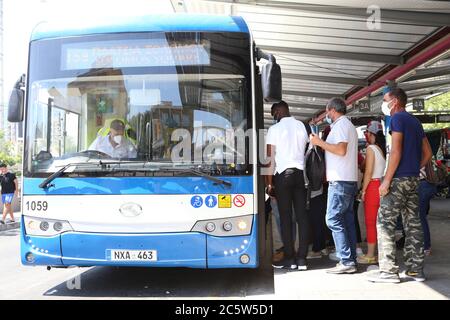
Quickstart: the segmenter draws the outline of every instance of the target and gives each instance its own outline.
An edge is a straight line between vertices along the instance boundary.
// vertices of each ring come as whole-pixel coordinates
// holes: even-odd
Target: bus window
[[[51,138],[52,136],[50,152],[53,156],[57,156],[59,157],[67,153],[78,152],[78,135],[79,115],[56,107],[52,107],[51,130]]]
[[[251,127],[251,100],[248,64],[241,64],[243,54],[247,55],[248,51],[229,46],[229,52],[220,53],[210,49],[221,45],[219,40],[209,41],[207,37],[221,39],[220,34],[199,36],[195,33],[153,33],[142,35],[110,35],[108,40],[94,37],[75,39],[65,39],[32,44],[32,57],[41,57],[50,52],[58,52],[59,63],[53,63],[50,68],[31,60],[30,87],[30,100],[32,112],[26,114],[29,126],[27,144],[25,152],[25,171],[32,174],[49,173],[68,163],[92,161],[100,159],[126,159],[132,166],[131,161],[172,163],[175,148],[181,141],[173,139],[181,129],[190,134],[190,148],[181,152],[190,163],[203,164],[223,164],[236,163],[238,158],[242,164],[249,164],[248,143],[237,149],[233,133],[238,130],[245,131]],[[124,124],[119,133],[109,127],[116,118]],[[45,162],[39,160],[38,154],[42,151],[51,153],[51,159]],[[50,121],[47,115],[47,98],[52,100]],[[114,135],[122,136],[123,140],[114,143]],[[248,44],[244,37],[238,41]]]

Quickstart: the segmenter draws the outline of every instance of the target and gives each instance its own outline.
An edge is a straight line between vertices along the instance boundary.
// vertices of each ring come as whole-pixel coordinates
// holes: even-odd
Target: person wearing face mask
[[[391,116],[390,129],[392,140],[387,168],[379,190],[381,201],[377,219],[379,271],[368,276],[368,280],[372,282],[400,283],[399,268],[396,261],[395,229],[398,216],[401,215],[403,221],[405,236],[404,255],[406,271],[401,275],[406,279],[418,281],[425,281],[425,276],[423,271],[424,263],[423,232],[419,212],[419,198],[418,191],[420,170],[431,158],[432,154],[430,145],[419,120],[405,110],[408,95],[400,88],[392,88],[383,96],[383,112],[387,115]]]
[[[90,146],[88,150],[94,150],[102,152],[108,155],[113,158],[137,158],[137,152],[135,147],[131,141],[126,137],[124,136],[125,130],[125,126],[124,122],[118,119],[116,119],[111,122],[108,135],[103,136],[99,134],[94,141]]]
[[[312,134],[310,136],[311,143],[320,147],[325,150],[326,170],[327,181],[329,182],[326,219],[326,223],[328,227],[332,232],[336,249],[336,255],[340,262],[335,267],[327,270],[327,273],[336,274],[350,274],[356,272],[356,230],[354,216],[354,202],[357,191],[358,169],[358,138],[356,129],[349,119],[345,116],[346,112],[346,102],[340,98],[333,98],[327,103],[326,110],[326,121],[331,124],[331,129],[330,133],[325,141],[321,140],[318,135]]]
[[[377,121],[370,121],[367,126],[367,130],[365,133],[366,139],[369,145],[367,148],[366,155],[364,176],[361,194],[361,198],[364,203],[364,210],[368,249],[367,254],[357,258],[357,262],[363,264],[375,264],[378,260],[375,254],[377,239],[376,223],[378,210],[380,206],[380,202],[379,189],[386,164],[386,142],[381,123]]]
[[[273,215],[274,215],[277,230],[279,235],[281,236],[281,229],[280,216],[277,201],[275,195],[274,190],[273,188],[273,193],[269,196],[270,198],[270,203]],[[273,260],[275,262],[281,261],[283,259],[284,255],[284,244],[283,246],[275,250],[275,254]],[[294,241],[294,243],[297,237],[297,229],[295,215],[292,215],[292,237]],[[274,111],[275,113],[275,108],[278,104],[273,104],[271,108],[271,114],[273,118],[274,116],[274,124],[278,123],[278,119],[275,116]]]
[[[305,125],[290,115],[288,103],[281,101],[274,104],[272,114],[277,123],[269,128],[266,138],[267,152],[270,162],[268,166],[269,174],[265,176],[266,186],[266,193],[270,196],[275,195],[279,210],[282,240],[284,247],[284,259],[273,263],[273,267],[294,270],[307,270],[306,257],[308,252],[309,238],[309,222],[306,207],[306,191],[303,174],[304,164],[304,158],[308,137]],[[292,232],[292,219],[293,207],[299,231],[299,248],[296,255],[294,247],[295,243]]]

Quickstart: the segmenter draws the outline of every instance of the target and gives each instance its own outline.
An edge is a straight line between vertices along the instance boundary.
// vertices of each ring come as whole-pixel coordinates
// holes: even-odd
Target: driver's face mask
[[[120,145],[123,139],[123,136],[121,135],[115,135],[113,138],[114,142],[115,142]]]

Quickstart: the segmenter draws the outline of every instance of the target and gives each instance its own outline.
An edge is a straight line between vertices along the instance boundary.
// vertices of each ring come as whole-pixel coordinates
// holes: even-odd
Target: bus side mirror
[[[261,68],[261,76],[263,96],[264,102],[278,102],[282,100],[282,79],[281,70],[280,66],[276,62],[274,55],[268,55],[268,63],[263,65]]]
[[[15,85],[11,93],[8,105],[8,122],[22,122],[24,115],[24,90],[20,88],[25,85],[25,75],[22,75]]]

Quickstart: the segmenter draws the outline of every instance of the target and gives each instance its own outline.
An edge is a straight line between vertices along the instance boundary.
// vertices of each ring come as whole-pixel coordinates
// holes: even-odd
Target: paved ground
[[[375,284],[365,280],[367,271],[378,269],[374,265],[368,270],[365,266],[358,267],[358,273],[353,275],[327,275],[324,269],[332,267],[337,263],[325,258],[311,260],[308,272],[286,272],[282,270],[275,270],[275,298],[286,299],[401,299],[411,300],[416,299],[450,299],[450,199],[432,201],[429,219],[432,241],[432,255],[426,258],[426,266],[425,271],[429,281],[423,283],[411,282],[403,282],[399,284]],[[274,248],[280,247],[279,237],[274,233]],[[398,261],[402,261],[402,252],[398,251]]]
[[[432,201],[432,212],[429,217],[432,234],[433,255],[427,258],[426,272],[428,279],[426,283],[406,282],[398,284],[372,284],[364,279],[364,267],[356,275],[327,275],[324,270],[335,263],[325,258],[310,261],[310,270],[303,272],[287,272],[276,270],[273,276],[271,271],[255,272],[251,270],[205,270],[171,269],[111,268],[102,267],[83,269],[53,269],[49,271],[42,267],[23,267],[19,260],[19,233],[18,229],[0,232],[1,274],[0,299],[105,299],[141,298],[156,299],[162,298],[227,299],[245,298],[252,299],[406,299],[450,299],[450,201]],[[81,278],[73,278],[80,274]]]

